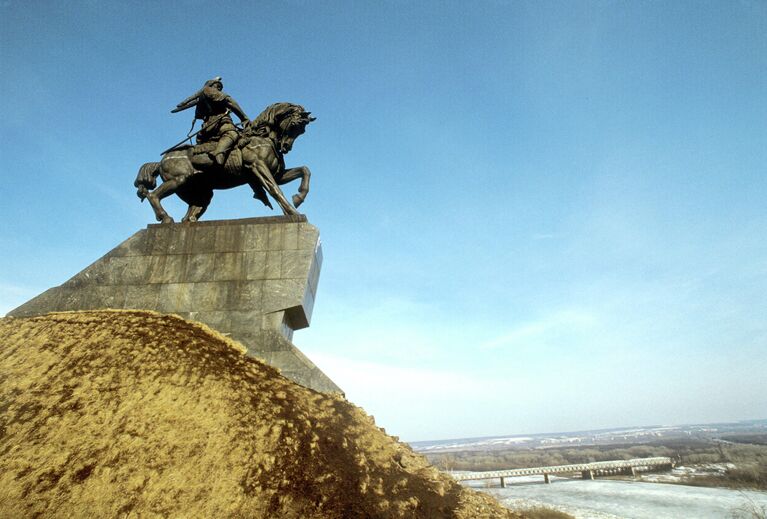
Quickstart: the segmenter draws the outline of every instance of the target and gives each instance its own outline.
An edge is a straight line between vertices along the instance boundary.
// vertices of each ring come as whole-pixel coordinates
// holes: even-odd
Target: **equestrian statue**
[[[276,201],[285,215],[297,215],[296,209],[305,199],[309,191],[310,171],[306,166],[285,169],[284,157],[292,148],[294,141],[304,132],[307,125],[316,119],[300,105],[288,103],[276,103],[269,106],[253,120],[249,120],[242,109],[232,97],[224,93],[221,77],[206,81],[203,88],[177,105],[173,113],[195,107],[195,119],[202,119],[202,129],[163,153],[161,161],[142,164],[134,184],[139,198],[148,200],[159,223],[173,223],[173,218],[162,208],[161,199],[176,193],[189,207],[182,221],[196,222],[210,204],[214,189],[225,189],[248,184],[254,192],[254,197],[273,209],[267,194]],[[286,198],[279,186],[301,178],[298,193],[292,196],[292,205]],[[183,144],[196,134],[196,145]],[[233,121],[229,113],[234,113],[241,120],[237,125]],[[158,175],[163,183],[156,188]]]

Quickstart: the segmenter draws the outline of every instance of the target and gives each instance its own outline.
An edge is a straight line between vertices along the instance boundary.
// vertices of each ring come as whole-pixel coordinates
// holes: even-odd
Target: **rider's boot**
[[[218,165],[223,166],[225,162],[227,153],[236,139],[226,134],[220,138],[213,153],[212,153],[214,160]]]

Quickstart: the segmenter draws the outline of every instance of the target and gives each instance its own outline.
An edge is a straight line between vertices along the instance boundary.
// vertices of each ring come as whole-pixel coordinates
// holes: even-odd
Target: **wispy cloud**
[[[377,362],[362,361],[321,353],[313,353],[312,360],[332,378],[342,384],[347,391],[357,393],[366,393],[373,391],[380,394],[382,388],[386,388],[386,399],[402,395],[411,396],[418,395],[420,399],[428,399],[435,401],[452,398],[467,391],[476,391],[488,387],[488,379],[481,379],[466,372],[434,369],[426,367],[406,367]]]
[[[451,330],[446,330],[438,324],[440,320],[439,311],[427,304],[400,297],[385,297],[370,304],[363,301],[349,303],[339,300],[324,302],[324,306],[317,308],[311,328],[296,338],[297,343],[347,358],[372,359],[389,362],[393,364],[426,361],[439,355],[452,341]]]
[[[476,435],[486,430],[478,409],[486,410],[488,406],[509,409],[515,406],[508,403],[505,395],[510,391],[521,391],[521,382],[485,377],[464,371],[431,368],[427,366],[404,367],[387,363],[360,361],[323,353],[310,353],[310,359],[344,390],[349,401],[361,406],[376,419],[377,424],[386,428],[390,433],[402,436],[410,440],[436,438],[451,434],[462,436]]]
[[[540,319],[520,324],[502,334],[484,342],[481,347],[488,348],[513,347],[522,347],[544,343],[588,330],[594,327],[598,321],[595,315],[591,312],[579,310],[566,310],[548,315]]]

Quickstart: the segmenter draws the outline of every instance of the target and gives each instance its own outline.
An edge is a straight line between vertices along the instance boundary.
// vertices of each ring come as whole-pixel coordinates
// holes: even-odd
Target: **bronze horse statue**
[[[149,200],[158,222],[171,224],[174,220],[163,208],[160,201],[171,194],[177,194],[189,207],[182,221],[194,222],[204,213],[211,201],[214,189],[226,189],[247,184],[253,189],[254,196],[272,209],[267,193],[277,202],[286,216],[298,214],[296,208],[303,202],[309,191],[310,170],[305,166],[285,169],[284,156],[290,151],[296,138],[303,134],[307,125],[316,119],[300,105],[285,103],[275,103],[266,108],[258,117],[247,123],[225,164],[221,166],[215,163],[207,153],[210,145],[215,146],[215,142],[193,146],[189,145],[165,153],[160,162],[152,162],[142,165],[134,183],[138,197]],[[297,193],[292,198],[293,205],[288,202],[279,186],[300,178],[301,182]],[[157,176],[162,177],[163,183],[155,189]]]

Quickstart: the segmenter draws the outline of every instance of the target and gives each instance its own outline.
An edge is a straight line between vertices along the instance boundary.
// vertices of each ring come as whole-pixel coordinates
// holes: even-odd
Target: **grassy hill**
[[[48,314],[37,318],[0,318],[0,517],[57,517],[344,518],[448,518],[465,519],[518,517],[485,495],[463,488],[375,425],[372,418],[343,398],[315,392],[292,383],[272,368],[245,355],[243,347],[203,325],[150,311],[101,311]]]

